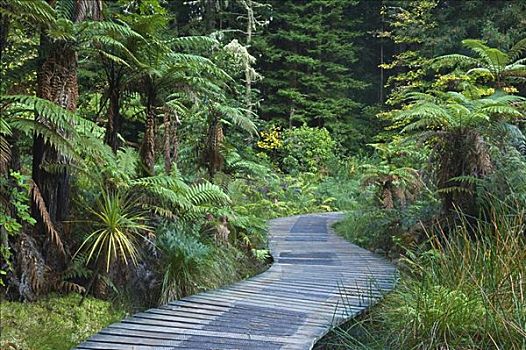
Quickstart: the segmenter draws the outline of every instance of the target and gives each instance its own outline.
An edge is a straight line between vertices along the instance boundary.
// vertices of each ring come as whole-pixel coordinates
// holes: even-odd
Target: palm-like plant
[[[451,54],[438,57],[434,59],[433,65],[438,68],[443,67],[448,67],[457,65],[467,69],[467,75],[481,74],[490,78],[490,80],[495,82],[497,88],[505,87],[506,83],[523,82],[526,80],[526,58],[521,58],[522,54],[526,51],[526,37],[518,42],[507,52],[487,46],[483,41],[472,39],[467,39],[462,41],[463,45],[474,53],[475,57],[468,56],[460,54]]]
[[[2,116],[0,120],[0,170],[5,171],[8,167],[8,163],[11,152],[7,139],[13,132],[30,137],[36,135],[44,140],[49,145],[69,159],[74,159],[78,162],[82,161],[79,155],[79,149],[90,150],[89,145],[83,142],[89,135],[84,132],[93,128],[94,124],[88,121],[48,100],[33,96],[17,95],[2,95],[0,99],[0,112]],[[64,252],[63,244],[59,233],[55,227],[56,223],[52,218],[47,204],[37,184],[31,183],[31,192],[36,212],[41,218],[44,232],[62,253]],[[66,132],[68,137],[57,131],[56,126]],[[40,116],[40,120],[35,118],[36,113]],[[94,149],[99,145],[93,145]],[[46,119],[46,123],[41,121]],[[83,144],[83,148],[78,146]]]
[[[257,135],[257,129],[251,117],[247,114],[249,110],[242,108],[231,107],[223,96],[224,101],[215,101],[210,103],[208,109],[208,131],[206,145],[205,160],[208,166],[210,177],[213,177],[216,172],[222,168],[224,159],[222,151],[224,140],[224,125],[233,125],[252,135]]]
[[[526,100],[522,97],[509,95],[499,92],[489,97],[473,99],[461,93],[455,92],[436,92],[434,93],[412,93],[408,95],[408,107],[398,112],[395,122],[404,124],[403,132],[415,134],[426,141],[432,148],[432,159],[436,162],[435,173],[438,187],[442,194],[444,209],[450,211],[457,207],[469,214],[474,214],[474,184],[469,178],[479,178],[491,171],[492,165],[487,140],[484,136],[486,129],[492,125],[503,123],[523,117],[522,112],[516,106]]]
[[[108,273],[112,262],[119,261],[127,265],[131,262],[136,265],[139,257],[138,248],[138,240],[150,232],[150,228],[145,224],[146,216],[139,210],[138,204],[127,195],[117,192],[112,193],[104,191],[98,201],[95,208],[87,208],[94,218],[86,222],[94,229],[84,240],[77,252],[85,250],[87,253],[86,263],[94,261],[98,267],[103,267]]]
[[[153,175],[156,156],[155,147],[155,140],[157,117],[163,115],[165,139],[165,145],[178,143],[174,129],[180,121],[179,117],[185,115],[188,105],[194,104],[198,98],[204,94],[214,95],[221,92],[223,81],[229,78],[227,74],[220,69],[210,60],[202,56],[195,54],[179,52],[183,47],[185,50],[210,47],[216,44],[215,40],[205,37],[183,37],[167,40],[162,39],[157,32],[149,35],[143,34],[148,40],[148,44],[144,44],[137,50],[137,56],[142,63],[131,77],[129,84],[134,84],[136,91],[142,95],[144,102],[146,118],[144,135],[141,152],[144,165],[148,174]],[[165,147],[165,171],[170,172],[171,164],[175,158],[175,150]]]

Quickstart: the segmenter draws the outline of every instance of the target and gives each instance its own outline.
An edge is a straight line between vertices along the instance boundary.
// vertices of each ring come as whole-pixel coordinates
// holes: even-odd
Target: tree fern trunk
[[[105,141],[112,149],[115,154],[118,149],[120,144],[118,137],[118,134],[120,130],[121,125],[120,104],[120,91],[114,86],[110,86],[109,91],[109,97],[108,118],[105,137]]]
[[[171,123],[169,111],[168,109],[165,109],[163,116],[164,132],[164,153],[165,171],[167,174],[170,173],[172,165],[171,142]]]
[[[39,136],[35,136],[33,142],[32,178],[39,190],[49,217],[44,220],[41,207],[37,203],[33,203],[32,208],[33,215],[37,220],[34,230],[34,236],[44,259],[44,263],[52,274],[58,274],[64,269],[64,260],[63,251],[49,239],[49,235],[46,231],[46,221],[50,220],[59,231],[63,231],[61,224],[68,215],[69,201],[69,187],[70,177],[66,166],[69,160],[48,144]],[[76,111],[78,96],[77,70],[78,66],[77,54],[74,43],[52,40],[44,32],[41,36],[39,51],[39,66],[37,72],[37,96],[53,102],[62,107],[71,111]],[[73,18],[69,18],[74,22],[78,22],[88,19],[100,20],[102,4],[100,0],[76,0]],[[41,116],[36,116],[39,121],[52,127],[57,133],[64,134],[64,131]],[[46,280],[47,285],[40,288],[45,291],[51,289],[52,280]],[[55,1],[47,0],[54,7]],[[38,293],[38,288],[34,290]]]
[[[165,173],[170,173],[173,165],[177,162],[178,154],[178,145],[179,147],[178,139],[177,130],[180,123],[177,113],[166,108],[164,112],[164,117],[163,121],[164,127],[164,147],[165,169]]]
[[[214,176],[217,171],[221,170],[223,163],[223,158],[220,152],[220,149],[224,140],[223,128],[218,116],[214,114],[209,127],[207,145],[206,160],[208,167],[209,174],[211,178]]]
[[[77,71],[77,53],[64,45],[58,45],[52,43],[44,36],[41,43],[40,55],[41,63],[37,75],[37,96],[51,101],[73,112],[76,108],[78,96]],[[69,203],[69,175],[65,166],[68,160],[57,152],[57,150],[45,143],[44,138],[35,135],[33,146],[33,159],[32,176],[35,183],[39,187],[53,223],[58,224],[67,217]],[[45,234],[41,218],[36,226],[37,233]],[[34,208],[33,213],[35,217],[40,218],[38,209]],[[58,166],[51,170],[46,167],[50,165]],[[42,123],[48,123],[38,116]],[[56,132],[63,133],[63,129]]]
[[[155,155],[155,112],[153,106],[148,106],[147,113],[145,129],[142,147],[142,159],[146,172],[150,175],[154,175]]]

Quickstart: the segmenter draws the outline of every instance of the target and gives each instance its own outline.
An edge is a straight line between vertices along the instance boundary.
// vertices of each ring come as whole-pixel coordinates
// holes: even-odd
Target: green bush
[[[285,170],[290,173],[307,172],[316,173],[316,174],[325,172],[329,162],[334,158],[335,142],[328,131],[324,128],[314,128],[303,126],[303,127],[287,129],[282,133],[283,140],[282,151],[283,155],[282,163]]]
[[[193,293],[210,285],[214,284],[216,276],[210,271],[213,265],[212,255],[210,247],[199,241],[198,236],[199,232],[193,227],[179,223],[173,223],[158,230],[157,245],[161,253],[161,260],[160,264],[162,276],[162,280],[161,303],[165,303]]]
[[[160,256],[157,268],[162,280],[160,302],[165,303],[185,296],[231,283],[255,274],[263,269],[264,265],[248,253],[231,244],[221,245],[214,244],[209,237],[202,237],[203,233],[198,224],[184,224],[180,222],[173,222],[159,227],[157,233],[157,246],[160,252]]]

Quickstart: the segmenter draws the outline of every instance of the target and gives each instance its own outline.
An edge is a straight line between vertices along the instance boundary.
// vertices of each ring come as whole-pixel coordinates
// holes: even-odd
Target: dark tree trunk
[[[113,85],[109,89],[109,97],[108,118],[105,137],[105,141],[112,149],[115,154],[120,146],[118,135],[121,126],[120,103],[120,92],[118,88]]]
[[[165,169],[165,173],[170,173],[172,167],[171,136],[171,123],[169,111],[165,110],[163,118],[164,130],[164,155]]]
[[[10,22],[8,17],[4,15],[0,14],[0,60],[3,56],[3,52],[7,45],[8,34],[10,26]]]
[[[21,167],[20,158],[20,151],[18,143],[19,136],[19,132],[15,130],[14,129],[11,136],[7,138],[8,142],[10,146],[10,159],[9,166],[12,170],[16,171],[20,171]]]
[[[37,73],[37,96],[53,102],[71,111],[75,111],[78,99],[77,64],[77,54],[72,43],[51,41],[44,33],[41,37],[39,56],[39,67]],[[62,166],[67,164],[68,160],[55,149],[45,142],[41,136],[35,136],[33,146],[33,159],[32,174],[33,180],[39,188],[53,223],[58,224],[66,218],[69,205],[69,175],[65,167],[53,171],[46,169],[46,165],[57,165]],[[76,0],[73,22],[79,22],[87,19],[100,20],[102,12],[102,2],[98,0]],[[33,213],[37,219],[36,231],[39,235],[44,233],[41,216],[37,208],[33,205]],[[36,117],[42,123],[50,124],[40,116]],[[60,133],[64,133],[64,130],[56,130]],[[54,6],[54,1],[47,1]]]
[[[207,145],[206,160],[210,177],[213,178],[216,172],[221,170],[223,166],[223,158],[220,152],[220,150],[224,140],[224,136],[223,129],[221,122],[218,115],[217,115],[215,111],[209,127]]]
[[[215,0],[207,0],[205,4],[204,15],[204,22],[206,23],[206,27],[207,33],[211,33],[217,30],[217,25],[218,11],[217,4]]]
[[[176,164],[178,159],[179,142],[178,141],[178,127],[180,123],[180,121],[176,113],[175,118],[176,119],[173,123],[172,130],[171,128],[172,150],[172,164]]]
[[[176,163],[178,155],[178,144],[177,129],[180,122],[177,113],[173,113],[167,108],[164,113],[164,118],[163,122],[164,126],[164,150],[165,172],[168,174],[171,170],[174,163]]]
[[[42,37],[40,54],[41,63],[37,73],[37,96],[51,101],[71,111],[75,111],[78,98],[77,69],[77,53],[65,45],[52,44],[47,38]],[[67,217],[69,202],[69,175],[65,166],[68,160],[47,143],[39,136],[35,136],[33,146],[33,159],[32,176],[33,180],[40,190],[53,223],[58,224]],[[38,208],[34,207],[33,213],[37,219],[36,231],[40,234],[45,234]],[[47,165],[58,165],[58,169],[47,169]],[[40,122],[49,124],[49,122],[38,116]],[[56,130],[60,133],[64,133],[64,130]]]
[[[147,108],[146,122],[144,135],[143,139],[142,150],[142,158],[145,169],[148,175],[154,175],[155,155],[155,111],[153,106],[149,105]]]
[[[65,264],[63,245],[49,239],[49,221],[59,232],[63,232],[62,223],[67,217],[69,205],[69,183],[70,178],[67,167],[69,159],[48,143],[41,136],[35,135],[33,142],[33,152],[32,177],[42,203],[38,204],[35,199],[32,204],[32,213],[37,221],[33,231],[34,245],[32,245],[35,255],[43,257],[38,264],[38,268],[45,272],[42,277],[42,283],[34,284],[29,292],[37,292],[60,288],[56,281]],[[75,111],[77,106],[78,94],[77,68],[78,64],[76,48],[74,43],[62,41],[52,41],[44,32],[41,36],[39,52],[39,66],[37,72],[37,96],[50,101],[70,111]],[[102,1],[98,0],[75,0],[75,11],[71,20],[78,22],[88,19],[99,20],[101,16]],[[67,137],[66,130],[60,128],[38,114],[35,118],[41,123],[47,125],[60,134]],[[20,266],[22,277],[30,271],[32,265],[34,270],[38,261],[34,260],[32,264]],[[55,1],[47,0],[53,6]]]

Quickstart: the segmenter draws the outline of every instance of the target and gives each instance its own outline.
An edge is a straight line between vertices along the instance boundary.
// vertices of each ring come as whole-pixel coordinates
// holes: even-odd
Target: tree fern
[[[30,25],[39,24],[48,24],[54,22],[56,19],[56,11],[44,0],[2,0],[0,3],[0,14],[7,17],[14,18],[25,21]]]
[[[247,116],[247,109],[233,107],[227,104],[215,103],[213,108],[220,113],[224,120],[234,125],[240,127],[244,131],[253,135],[257,135],[257,128],[252,119]]]
[[[488,74],[495,82],[498,88],[504,87],[505,81],[510,82],[517,79],[524,79],[526,72],[526,67],[524,64],[524,58],[520,56],[524,53],[526,46],[526,39],[519,40],[507,53],[495,48],[489,47],[482,40],[467,39],[462,41],[463,45],[474,53],[475,57],[468,56],[457,54],[446,55],[435,58],[431,67],[437,68],[458,66],[466,70],[467,75],[474,75],[482,72]]]
[[[207,36],[185,36],[183,37],[179,37],[168,40],[167,44],[175,48],[175,49],[192,50],[198,49],[199,50],[205,49],[209,49],[220,46],[217,39]]]

